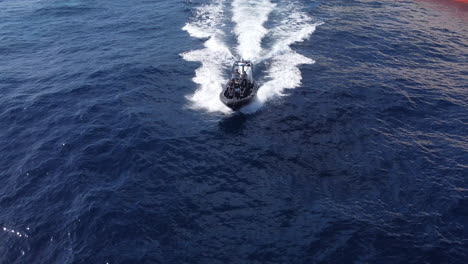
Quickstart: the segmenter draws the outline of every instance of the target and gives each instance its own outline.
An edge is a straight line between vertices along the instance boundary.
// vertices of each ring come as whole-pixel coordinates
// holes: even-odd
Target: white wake
[[[233,15],[232,19],[235,24],[234,31],[238,38],[238,48],[237,48],[239,55],[245,59],[251,60],[255,63],[261,58],[263,51],[261,46],[262,40],[269,31],[263,26],[268,20],[270,13],[272,12],[276,5],[267,0],[234,0],[232,3],[232,9]]]
[[[292,50],[291,45],[309,39],[320,23],[314,23],[313,19],[306,13],[301,11],[301,6],[293,1],[286,4],[274,4],[268,0],[233,0],[230,6],[225,1],[216,1],[211,4],[202,6],[196,9],[195,17],[192,22],[186,24],[183,29],[187,31],[192,37],[207,39],[204,45],[204,49],[187,52],[182,55],[185,60],[200,62],[202,66],[197,69],[193,81],[199,85],[194,94],[187,97],[195,107],[210,111],[229,112],[231,111],[219,101],[219,94],[228,77],[230,66],[237,57],[252,60],[255,64],[264,63],[269,66],[262,75],[266,81],[261,85],[255,102],[244,108],[245,113],[255,111],[267,101],[275,97],[284,95],[285,89],[291,89],[301,85],[302,76],[298,66],[302,64],[313,64],[313,60]],[[232,31],[237,38],[238,45],[235,49],[235,57],[223,40],[230,32],[226,32],[226,22],[235,23]],[[267,48],[262,46],[262,41],[267,37],[272,40],[272,45]],[[227,13],[229,7],[233,14],[230,22]],[[270,30],[265,26],[266,22],[270,24]],[[270,21],[271,15],[275,17],[274,21]],[[257,81],[260,74],[256,72]]]
[[[224,9],[225,1],[216,1],[212,4],[197,8],[194,21],[185,25],[182,29],[189,33],[192,37],[199,38],[209,38],[204,44],[204,49],[187,52],[182,54],[183,58],[188,61],[201,62],[201,67],[196,70],[193,80],[199,86],[193,95],[187,97],[193,104],[193,108],[198,108],[205,109],[209,111],[229,112],[230,111],[219,99],[219,94],[225,81],[223,73],[225,70],[234,59],[229,49],[223,41],[224,33],[221,29],[224,25],[224,17],[225,19]]]

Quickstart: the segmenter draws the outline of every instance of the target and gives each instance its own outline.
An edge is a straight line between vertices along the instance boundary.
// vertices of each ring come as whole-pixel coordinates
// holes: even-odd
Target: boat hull
[[[257,85],[254,85],[254,87],[249,95],[249,96],[242,98],[226,98],[224,95],[227,88],[227,86],[220,94],[220,101],[228,107],[235,111],[248,104],[255,98],[257,93],[258,87]]]

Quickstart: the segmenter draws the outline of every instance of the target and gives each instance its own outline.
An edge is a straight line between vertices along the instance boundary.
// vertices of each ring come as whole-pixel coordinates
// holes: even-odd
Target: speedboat
[[[255,82],[253,76],[253,65],[251,61],[246,61],[242,59],[242,60],[235,62],[232,67],[232,75],[230,79],[227,83],[223,90],[220,94],[220,100],[227,106],[233,110],[238,110],[238,109],[252,101],[252,100],[256,95],[259,86]]]

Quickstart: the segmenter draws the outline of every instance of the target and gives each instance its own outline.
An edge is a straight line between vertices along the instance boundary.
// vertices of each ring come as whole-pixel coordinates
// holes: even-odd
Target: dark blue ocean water
[[[331,0],[327,1],[225,1],[139,0],[129,1],[69,0],[0,0],[0,263],[394,263],[468,263],[468,6],[450,1]],[[228,77],[227,66],[210,56],[224,52],[237,57],[249,53],[256,58],[262,101],[249,111],[233,113],[221,108],[217,100],[221,79]],[[236,10],[255,12],[259,22],[266,11],[265,23],[236,32]],[[181,28],[195,24],[212,35],[194,37],[198,31]],[[242,33],[250,37],[247,47],[240,46]],[[208,41],[212,39],[222,39],[222,47]],[[269,58],[264,50],[276,51]],[[261,46],[264,53],[253,51]]]

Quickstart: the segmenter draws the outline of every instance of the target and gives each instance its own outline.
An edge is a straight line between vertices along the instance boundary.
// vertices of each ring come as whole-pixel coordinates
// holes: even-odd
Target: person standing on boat
[[[236,68],[234,72],[233,73],[233,78],[235,79],[239,79],[240,78],[240,74],[238,69]]]
[[[242,79],[244,79],[242,80],[247,79],[247,74],[245,70],[242,70],[241,80]]]
[[[247,85],[247,74],[245,70],[242,70],[241,81],[241,87],[245,89]]]

